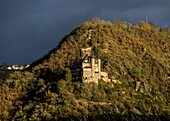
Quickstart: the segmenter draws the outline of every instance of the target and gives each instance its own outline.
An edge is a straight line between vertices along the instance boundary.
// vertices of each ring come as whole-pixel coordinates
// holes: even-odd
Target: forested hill
[[[170,45],[170,34],[166,28],[161,28],[151,23],[147,23],[142,21],[137,25],[129,24],[120,20],[116,20],[113,22],[108,22],[95,18],[85,22],[77,27],[68,35],[64,37],[57,47],[52,50],[45,56],[32,63],[30,69],[22,72],[17,71],[13,72],[9,72],[9,77],[1,79],[2,84],[0,89],[1,93],[0,103],[4,111],[0,111],[0,116],[4,119],[19,119],[26,120],[30,119],[35,120],[59,120],[63,119],[92,120],[109,119],[114,120],[137,119],[142,120],[145,118],[149,120],[153,119],[166,120],[170,115]],[[72,69],[80,62],[80,49],[86,47],[92,47],[101,59],[102,63],[102,68],[108,72],[109,76],[113,80],[118,80],[121,84],[110,82],[112,83],[105,83],[101,79],[99,85],[93,84],[83,84],[79,81],[72,79]],[[135,85],[138,81],[141,84],[138,90]]]

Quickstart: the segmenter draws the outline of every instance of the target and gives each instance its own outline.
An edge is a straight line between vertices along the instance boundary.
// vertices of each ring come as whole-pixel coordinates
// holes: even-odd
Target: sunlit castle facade
[[[106,72],[102,72],[101,69],[101,59],[97,58],[95,58],[91,48],[82,48],[81,51],[81,56],[82,64],[81,62],[82,74],[82,79],[83,83],[88,83],[93,82],[98,84],[98,80],[101,79],[105,81],[108,81],[108,74]]]

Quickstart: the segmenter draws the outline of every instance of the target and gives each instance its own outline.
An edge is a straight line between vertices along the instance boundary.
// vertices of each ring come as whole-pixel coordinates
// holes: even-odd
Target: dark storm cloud
[[[169,24],[170,18],[169,14],[170,12],[170,7],[169,9],[170,1],[168,0],[127,0],[129,1],[121,0],[61,0],[63,1],[55,0],[1,0],[0,3],[0,63],[5,62],[13,64],[16,63],[30,63],[35,60],[42,56],[58,44],[58,42],[76,26],[84,21],[89,19],[93,17],[99,17],[103,19],[113,21],[114,19],[121,18],[129,22],[136,23],[141,20],[145,20],[145,17],[148,16],[148,20],[152,22],[158,21],[159,25],[164,26]]]

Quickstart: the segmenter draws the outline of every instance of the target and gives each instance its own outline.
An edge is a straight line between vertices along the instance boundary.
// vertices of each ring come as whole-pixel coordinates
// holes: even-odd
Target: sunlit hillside
[[[70,34],[64,37],[56,48],[53,49],[43,57],[33,62],[28,70],[20,71],[13,71],[1,72],[1,77],[4,75],[6,76],[0,79],[1,83],[0,90],[0,115],[2,120],[43,120],[101,120],[105,119],[116,120],[153,120],[151,119],[165,120],[170,119],[170,48],[170,34],[166,28],[161,28],[151,23],[147,23],[142,21],[137,25],[129,24],[120,20],[116,20],[113,22],[106,22],[106,21],[95,18],[85,22],[72,30]],[[100,80],[98,85],[91,83],[87,84],[80,81],[82,80],[74,80],[72,71],[80,62],[80,48],[91,47],[97,54],[101,60],[103,69],[108,72],[110,79],[115,80],[121,83],[112,82],[108,83]],[[137,87],[137,83],[140,85]]]

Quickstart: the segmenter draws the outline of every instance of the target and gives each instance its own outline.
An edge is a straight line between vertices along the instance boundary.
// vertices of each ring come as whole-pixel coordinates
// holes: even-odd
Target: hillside
[[[8,77],[1,79],[2,83],[0,89],[1,93],[0,98],[1,109],[0,112],[1,119],[7,120],[11,119],[30,120],[60,120],[64,119],[71,120],[100,120],[104,119],[115,120],[121,119],[122,120],[145,120],[161,120],[170,119],[170,56],[170,34],[166,28],[161,28],[156,26],[151,23],[140,22],[138,26],[132,24],[128,24],[122,20],[117,20],[112,23],[94,18],[78,26],[68,35],[64,37],[57,47],[52,50],[45,56],[32,63],[29,69],[30,70],[10,72]],[[79,64],[80,58],[80,48],[90,47],[94,49],[102,61],[102,68],[106,70],[112,80],[119,80],[121,84],[110,82],[112,83],[106,83],[100,80],[99,85],[93,84],[82,84],[81,81],[72,79],[72,70]],[[135,88],[138,81],[141,84],[139,88]]]

